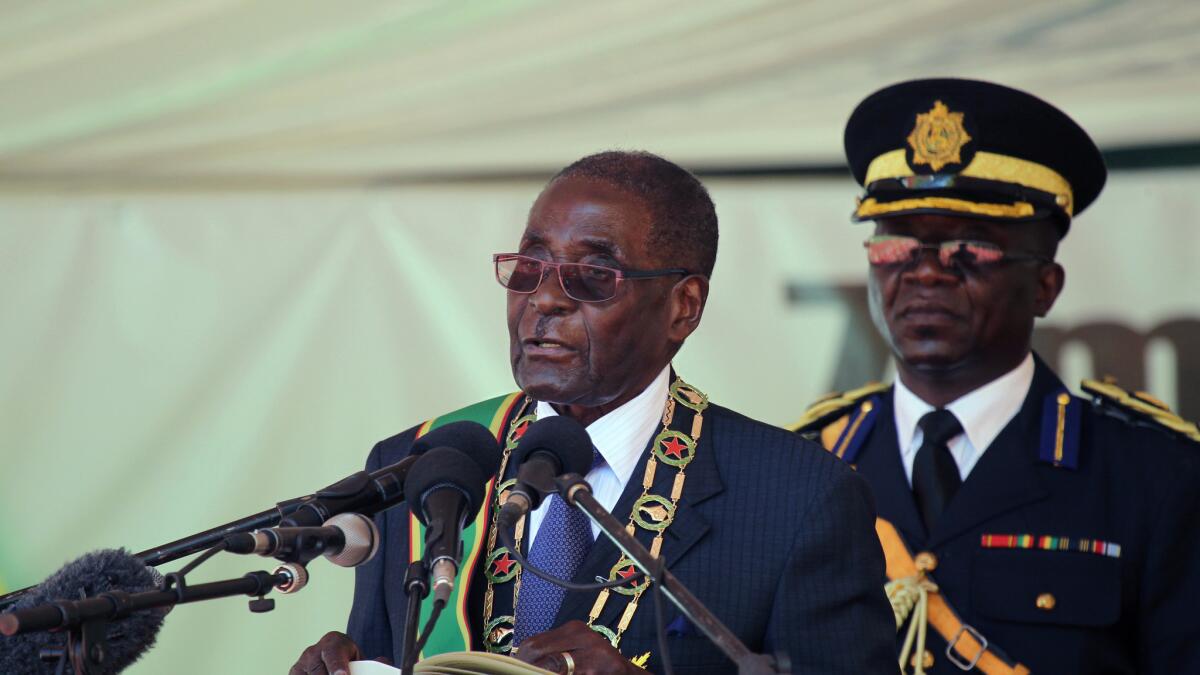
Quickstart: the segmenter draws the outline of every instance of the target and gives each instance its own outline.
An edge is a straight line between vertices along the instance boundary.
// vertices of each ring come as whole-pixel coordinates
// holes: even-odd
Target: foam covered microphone
[[[555,416],[538,420],[529,427],[519,441],[513,457],[518,467],[517,480],[497,518],[497,527],[510,528],[522,517],[539,506],[543,498],[556,490],[554,479],[558,476],[571,473],[584,475],[590,470],[593,459],[593,447],[590,437],[584,427],[574,419],[564,416]]]
[[[86,554],[64,566],[20,598],[11,610],[27,609],[55,601],[80,599],[112,591],[134,593],[155,590],[162,578],[125,549],[107,549]],[[135,612],[107,625],[108,648],[100,673],[117,673],[132,664],[153,645],[166,612],[160,609]],[[0,673],[54,673],[54,663],[41,661],[40,656],[42,649],[65,647],[66,633],[38,631],[0,638]],[[0,614],[0,623],[6,628],[8,623]]]
[[[484,499],[486,483],[495,473],[499,464],[499,453],[494,454],[494,460],[487,469],[481,468],[471,456],[453,447],[440,447],[427,451],[413,467],[406,480],[405,490],[409,497],[410,510],[426,528],[425,539],[426,560],[430,567],[435,600],[447,602],[453,589],[461,553],[461,533],[466,523],[475,517]]]
[[[500,459],[500,447],[495,435],[484,426],[476,422],[460,421],[439,426],[414,441],[410,454],[419,455],[437,447],[448,447],[456,449],[468,456],[488,475],[494,475],[498,468]]]

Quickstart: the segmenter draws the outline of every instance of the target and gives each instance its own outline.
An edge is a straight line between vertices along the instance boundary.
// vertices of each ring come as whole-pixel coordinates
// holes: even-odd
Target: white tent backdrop
[[[566,159],[607,147],[651,147],[689,166],[841,163],[841,126],[855,103],[878,86],[915,76],[970,75],[1031,89],[1071,112],[1106,147],[1200,138],[1200,4],[1192,0],[927,0],[763,1],[566,2],[549,0],[465,0],[458,2],[327,2],[204,0],[183,3],[136,0],[51,0],[1,3],[0,56],[0,179],[161,180],[174,177],[221,182],[258,180],[333,181],[558,168]]]
[[[645,147],[694,168],[840,164],[841,127],[853,104],[879,85],[921,75],[971,75],[1029,88],[1068,110],[1107,148],[1200,140],[1200,4],[1192,0],[724,2],[375,2],[61,0],[0,3],[0,492],[0,588],[30,585],[86,550],[123,545],[137,551],[265,508],[359,469],[372,442],[450,408],[510,390],[502,291],[491,277],[489,254],[513,248],[527,210],[548,173],[583,154],[610,147]],[[856,187],[846,178],[709,180],[721,219],[721,248],[705,323],[675,362],[680,371],[717,401],[773,423],[791,422],[817,394],[886,373],[888,365],[861,310],[864,227],[847,224]],[[1069,273],[1066,292],[1038,336],[1069,381],[1108,369],[1200,417],[1200,189],[1200,168],[1115,173],[1100,200],[1076,222],[1060,253]],[[316,561],[311,586],[265,615],[251,615],[238,598],[176,608],[156,646],[131,673],[284,672],[302,646],[345,624],[352,573]],[[266,563],[227,555],[200,569],[196,581],[239,575]]]

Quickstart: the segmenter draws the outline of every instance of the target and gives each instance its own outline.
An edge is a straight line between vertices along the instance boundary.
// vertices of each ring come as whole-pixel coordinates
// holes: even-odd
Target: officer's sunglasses
[[[577,263],[555,263],[517,254],[504,253],[493,255],[496,277],[499,283],[510,291],[523,294],[533,294],[551,270],[556,270],[561,288],[568,297],[580,302],[601,302],[612,299],[617,293],[620,282],[626,280],[690,274],[688,270],[680,268],[653,270],[623,270],[600,265]]]
[[[874,235],[863,243],[870,264],[877,266],[889,266],[909,264],[916,261],[923,250],[930,250],[936,252],[940,264],[947,268],[962,266],[973,267],[984,267],[1008,261],[1033,261],[1046,263],[1051,262],[1049,258],[1031,254],[1009,252],[990,242],[967,240],[952,240],[935,243],[925,243],[914,237],[895,235]]]

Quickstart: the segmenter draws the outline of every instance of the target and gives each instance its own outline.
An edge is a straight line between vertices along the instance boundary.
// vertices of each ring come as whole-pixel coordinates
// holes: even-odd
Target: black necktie
[[[962,432],[962,426],[953,413],[944,409],[938,409],[924,415],[918,423],[923,432],[923,440],[915,458],[912,476],[912,485],[916,504],[926,527],[926,532],[931,532],[934,526],[961,483],[958,467],[947,446],[949,440]]]

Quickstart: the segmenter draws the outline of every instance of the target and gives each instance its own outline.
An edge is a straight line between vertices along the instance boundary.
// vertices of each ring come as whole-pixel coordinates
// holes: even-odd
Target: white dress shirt
[[[957,465],[961,479],[965,480],[982,455],[1003,429],[1018,413],[1030,389],[1035,369],[1031,353],[1015,369],[944,406],[959,420],[964,432],[948,440],[947,446]],[[923,431],[917,426],[920,419],[935,408],[921,399],[904,385],[901,379],[897,377],[894,388],[894,414],[898,445],[907,478],[911,487],[914,460],[923,440]]]
[[[669,391],[670,367],[668,364],[649,386],[634,398],[588,425],[586,429],[594,446],[604,459],[604,464],[592,470],[585,476],[597,501],[611,512],[615,506],[638,463],[644,449],[661,425],[664,407]],[[526,536],[531,549],[551,499],[546,499],[530,516]],[[539,420],[559,414],[549,403],[539,401],[536,405],[536,415]],[[593,537],[599,536],[599,526],[592,522],[591,526]]]

